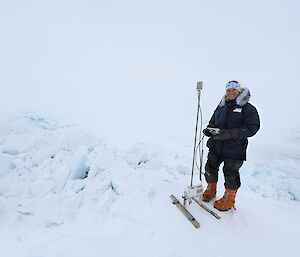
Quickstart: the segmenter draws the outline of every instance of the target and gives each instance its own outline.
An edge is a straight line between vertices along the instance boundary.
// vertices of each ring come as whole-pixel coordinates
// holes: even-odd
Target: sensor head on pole
[[[197,91],[198,91],[202,90],[203,84],[203,82],[197,82]]]

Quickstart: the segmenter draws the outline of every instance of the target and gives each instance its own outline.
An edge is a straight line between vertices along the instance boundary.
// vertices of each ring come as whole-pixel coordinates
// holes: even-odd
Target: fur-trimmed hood
[[[242,106],[246,105],[247,104],[249,100],[251,95],[250,96],[250,91],[246,88],[242,88],[242,92],[236,99],[236,101],[237,105]],[[220,103],[219,102],[219,107],[221,107],[225,106],[226,100],[226,94],[225,94],[222,99]]]

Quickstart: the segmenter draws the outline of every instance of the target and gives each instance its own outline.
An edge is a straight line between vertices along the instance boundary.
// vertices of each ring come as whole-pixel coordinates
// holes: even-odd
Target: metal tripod
[[[200,100],[202,87],[203,83],[201,82],[197,82],[197,94],[198,98],[197,113],[196,124],[195,135],[194,144],[193,159],[192,168],[191,181],[190,186],[188,186],[184,192],[184,205],[186,205],[186,200],[188,200],[190,204],[192,200],[194,198],[201,200],[202,198],[203,191],[202,182],[202,178],[203,154],[203,142],[204,136],[202,136],[202,113],[200,105]],[[195,163],[200,172],[200,185],[194,186],[193,187],[193,182]],[[198,167],[196,159],[197,151],[199,147],[200,167]],[[198,133],[199,113],[200,115],[200,129],[199,138],[201,139],[197,143]],[[202,144],[202,148],[200,151],[201,142]]]

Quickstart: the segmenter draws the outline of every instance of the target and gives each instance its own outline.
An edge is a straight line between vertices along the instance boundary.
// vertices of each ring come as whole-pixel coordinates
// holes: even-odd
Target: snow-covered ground
[[[101,116],[58,116],[50,118],[28,113],[17,116],[2,117],[0,121],[0,234],[1,256],[6,257],[109,257],[127,257],[232,256],[282,256],[295,255],[298,251],[298,236],[300,229],[299,215],[300,209],[300,130],[263,125],[256,137],[250,139],[248,157],[241,170],[242,186],[238,192],[236,206],[237,210],[224,213],[216,212],[222,217],[219,221],[195,204],[188,207],[200,223],[201,227],[196,230],[170,201],[169,195],[173,194],[179,198],[190,179],[195,117]],[[217,196],[221,197],[224,191],[221,171]]]

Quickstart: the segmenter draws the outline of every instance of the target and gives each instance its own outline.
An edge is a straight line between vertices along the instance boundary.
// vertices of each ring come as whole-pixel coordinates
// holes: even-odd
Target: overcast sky
[[[137,114],[177,113],[183,115],[195,114],[196,104],[196,81],[204,81],[202,97],[205,115],[209,117],[223,95],[226,82],[233,79],[238,80],[252,92],[251,102],[256,105],[265,121],[298,122],[299,83],[300,35],[299,1],[254,0],[244,1],[222,0],[150,1],[134,0],[130,1],[120,0],[99,1],[93,0],[54,0],[48,1],[0,0],[0,64],[1,112],[28,111],[58,113]]]

